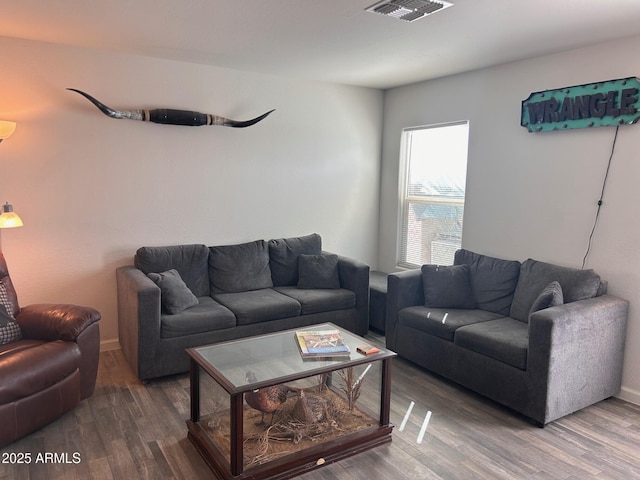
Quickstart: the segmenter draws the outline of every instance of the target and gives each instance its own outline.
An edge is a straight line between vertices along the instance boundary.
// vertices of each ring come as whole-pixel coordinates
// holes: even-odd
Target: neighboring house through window
[[[459,122],[418,127],[407,128],[402,131],[401,154],[401,199],[402,221],[400,235],[400,248],[398,266],[412,268],[427,264],[452,265],[455,251],[461,247],[466,179],[469,125],[467,121]]]

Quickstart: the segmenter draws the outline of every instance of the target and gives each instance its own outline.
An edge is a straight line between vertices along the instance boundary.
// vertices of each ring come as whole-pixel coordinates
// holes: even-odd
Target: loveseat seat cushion
[[[455,331],[462,326],[478,323],[484,323],[497,318],[501,318],[501,315],[495,313],[477,309],[473,310],[463,309],[451,309],[431,308],[423,306],[413,306],[402,309],[398,314],[398,322],[399,326],[409,327],[421,331],[437,336],[446,340],[453,341]]]
[[[299,255],[320,255],[322,252],[322,243],[321,236],[316,233],[304,236],[269,240],[268,244],[269,252],[271,273],[274,286],[295,286],[298,282],[298,259]]]
[[[171,338],[200,333],[216,330],[235,327],[236,325],[236,318],[233,312],[210,297],[198,297],[199,304],[173,315],[165,314],[161,314],[161,338]]]
[[[210,290],[212,294],[223,293],[236,293],[273,287],[269,262],[269,252],[267,244],[263,239],[242,244],[210,247],[209,262],[209,270]]]
[[[477,324],[464,326],[455,331],[454,343],[459,346],[493,358],[522,370],[526,369],[528,345],[528,325],[508,317],[505,317]]]
[[[208,267],[209,250],[207,246],[199,244],[183,245],[157,247],[142,247],[137,250],[135,257],[135,266],[145,274],[165,272],[171,269],[175,269],[189,289],[197,297],[204,296],[210,294]]]
[[[298,301],[301,306],[301,314],[305,315],[324,312],[353,308],[356,306],[356,296],[354,292],[346,289],[300,289],[296,287],[274,287],[275,290]]]
[[[507,316],[509,313],[520,272],[521,265],[519,261],[505,260],[480,254],[460,248],[454,255],[454,265],[460,265],[465,264],[469,265],[471,286],[474,297],[477,304],[477,308]]]
[[[583,270],[551,264],[539,261],[528,259],[522,265],[510,312],[510,317],[523,322],[528,322],[528,317],[533,303],[547,285],[554,281],[558,281],[562,289],[564,304],[594,297],[598,294],[601,284],[600,276],[591,269]]]
[[[225,306],[235,314],[237,321],[237,325],[246,325],[278,319],[298,316],[301,312],[301,305],[297,300],[276,291],[270,288],[236,293],[228,293],[216,294],[212,297],[218,302]]]
[[[74,342],[57,341],[47,342],[38,342],[28,340],[17,342],[12,350],[5,351],[0,357],[0,405],[15,401],[41,391],[59,382],[76,371],[80,365],[81,354],[78,345]],[[26,348],[19,348],[22,342]]]

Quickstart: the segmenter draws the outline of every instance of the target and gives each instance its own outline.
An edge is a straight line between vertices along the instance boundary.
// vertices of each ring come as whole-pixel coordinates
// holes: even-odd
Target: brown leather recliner
[[[23,339],[0,346],[0,448],[51,422],[72,409],[83,399],[93,394],[96,382],[100,345],[99,322],[101,314],[92,308],[60,304],[35,304],[22,308],[18,306],[17,296],[10,279],[4,257],[0,251],[0,280],[5,286],[13,315],[20,327]]]

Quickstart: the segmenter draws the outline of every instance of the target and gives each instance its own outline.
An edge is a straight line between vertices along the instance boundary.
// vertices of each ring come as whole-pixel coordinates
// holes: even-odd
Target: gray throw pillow
[[[522,265],[510,312],[510,317],[527,323],[531,307],[539,294],[550,282],[557,281],[562,287],[564,303],[570,303],[576,301],[595,297],[598,293],[601,283],[600,276],[591,269],[584,270],[556,265],[534,260],[528,258]]]
[[[529,315],[537,311],[555,306],[562,305],[564,302],[563,294],[561,286],[558,281],[553,281],[543,289],[543,290],[534,301],[530,310]]]
[[[308,255],[302,255],[298,256],[298,269],[299,273],[298,288],[305,289],[336,289],[340,288],[339,272],[338,267],[338,256],[334,254]]]
[[[273,287],[269,259],[269,252],[267,244],[263,239],[252,242],[234,245],[210,247],[209,264],[209,276],[212,293],[236,293]]]
[[[8,297],[6,287],[3,282],[0,281],[0,345],[11,343],[20,340],[22,337],[20,328],[13,316],[9,313],[11,310],[11,304]]]
[[[170,314],[177,314],[188,308],[199,304],[198,299],[186,285],[179,274],[174,268],[165,272],[159,273],[148,273],[147,276],[158,285],[161,290],[161,304],[165,313]]]
[[[298,282],[298,258],[300,254],[311,255],[320,255],[322,252],[322,245],[321,236],[316,233],[304,236],[269,240],[268,244],[269,252],[271,274],[274,286],[295,286]]]
[[[422,273],[425,302],[425,306],[435,308],[476,309],[476,304],[471,287],[469,266],[465,264],[452,266],[422,265]]]
[[[177,270],[187,286],[197,297],[208,296],[210,292],[208,265],[209,255],[209,248],[203,244],[188,244],[183,245],[148,247],[142,247],[138,249],[134,258],[135,266],[146,274],[154,272],[163,272],[173,269]]]

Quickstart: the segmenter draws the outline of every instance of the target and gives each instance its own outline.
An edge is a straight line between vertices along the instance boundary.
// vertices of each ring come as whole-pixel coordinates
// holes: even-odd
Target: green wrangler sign
[[[640,117],[638,109],[638,94],[640,90],[640,80],[635,77],[620,79],[531,93],[527,99],[522,101],[521,118],[521,125],[531,132],[535,132],[620,125],[627,124],[635,124]]]

